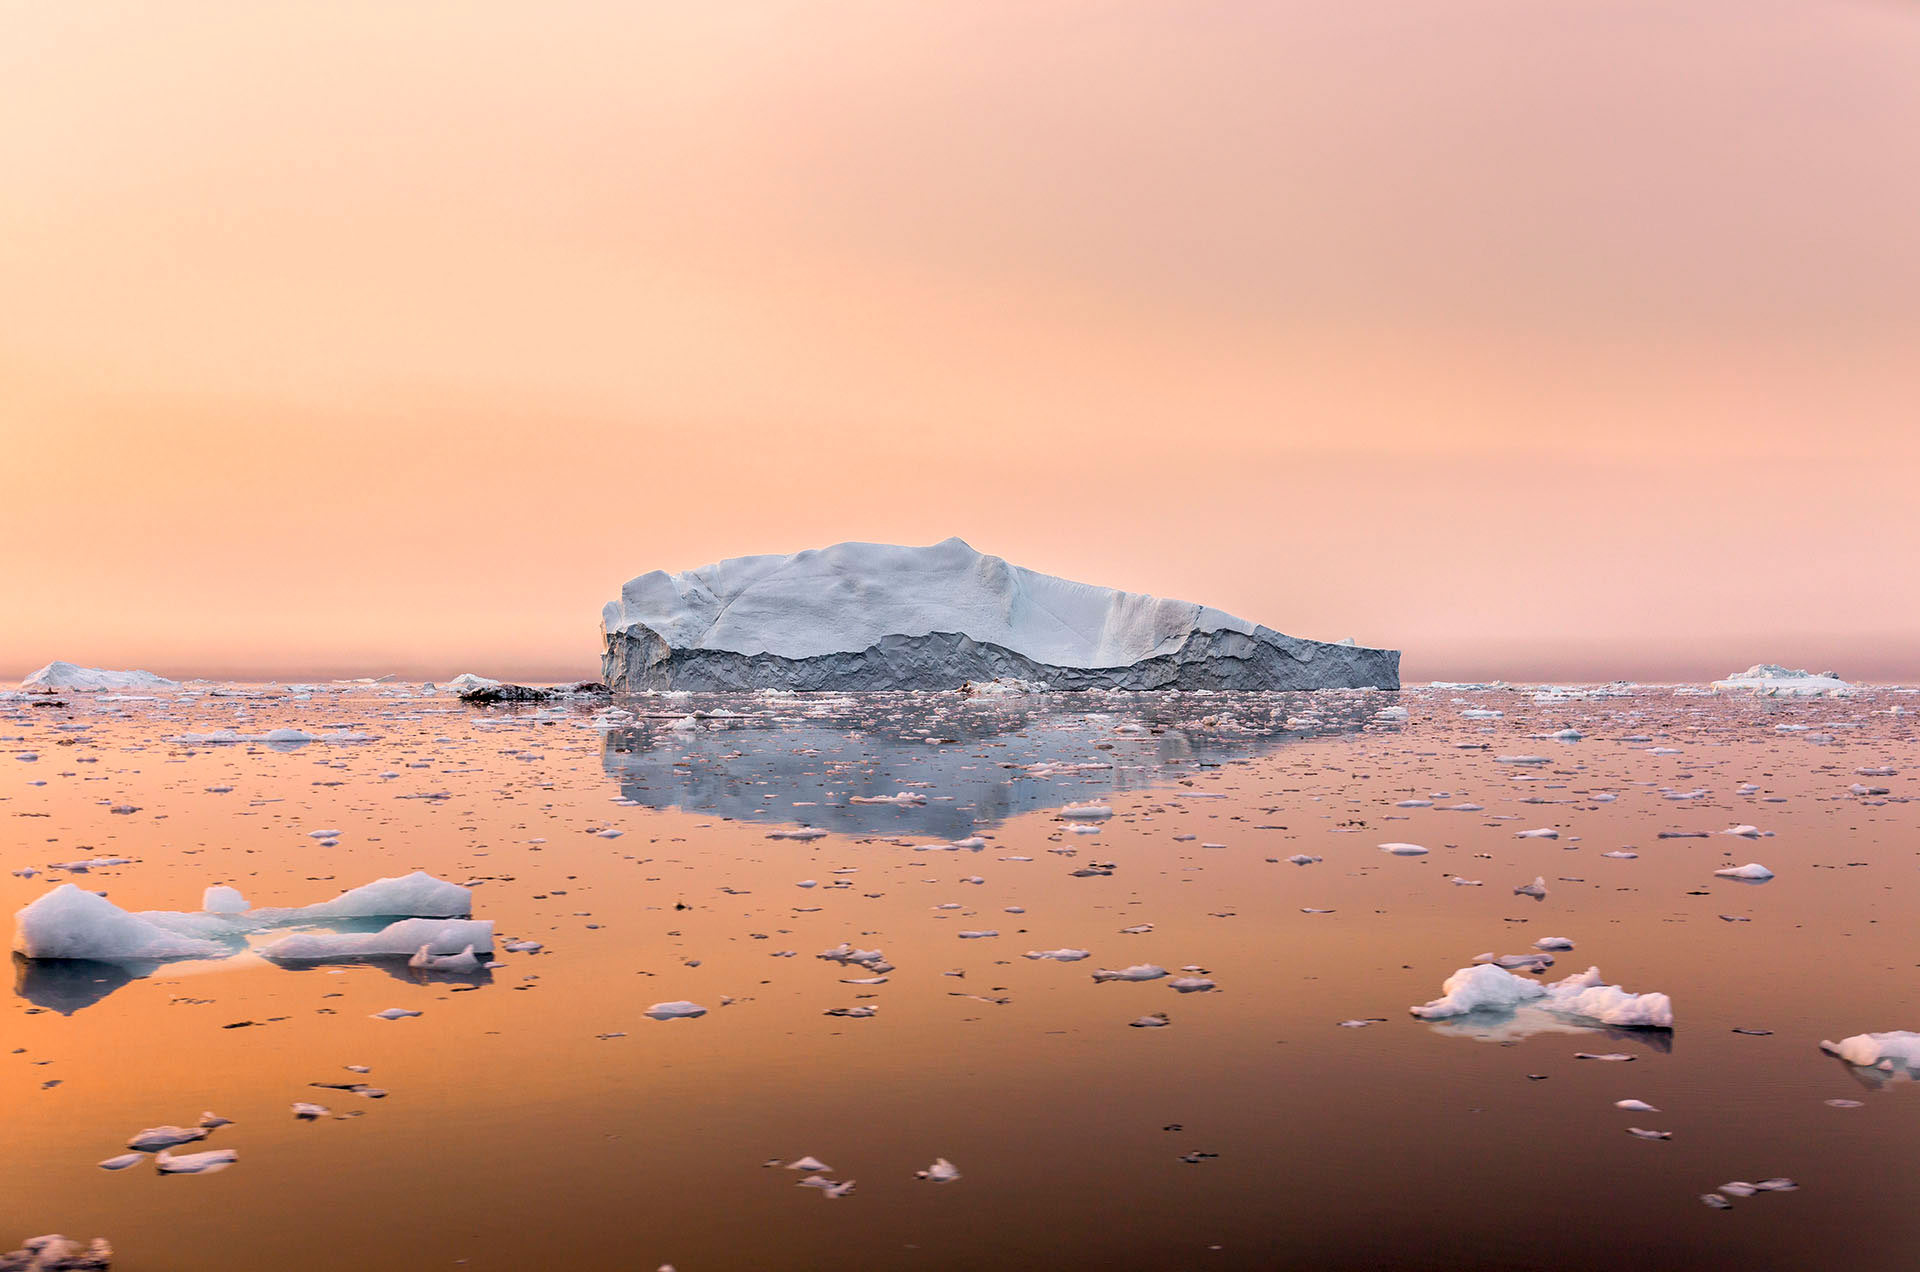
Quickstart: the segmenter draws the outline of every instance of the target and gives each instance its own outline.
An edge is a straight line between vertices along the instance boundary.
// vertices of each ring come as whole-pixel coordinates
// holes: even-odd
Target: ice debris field
[[[1437,1242],[1486,1252],[1488,1266],[1685,1266],[1703,1250],[1769,1268],[1824,1256],[1858,1267],[1896,1266],[1920,1231],[1902,1190],[1920,1114],[1920,1004],[1911,917],[1920,901],[1920,821],[1913,802],[1918,694],[1767,666],[1702,685],[1446,685],[1292,693],[1045,693],[1013,681],[942,693],[666,693],[472,705],[457,684],[222,685],[56,664],[0,698],[0,851],[15,970],[0,1067],[8,1116],[6,1268],[806,1267],[1011,1267],[1043,1247],[1062,1267],[1334,1266],[1417,1205]],[[1522,1180],[1534,1183],[1520,1224],[1479,1203]]]

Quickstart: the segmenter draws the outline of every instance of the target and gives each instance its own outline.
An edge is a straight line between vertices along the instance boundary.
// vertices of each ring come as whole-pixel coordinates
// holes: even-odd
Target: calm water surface
[[[1536,691],[962,699],[949,695],[655,698],[605,708],[474,708],[400,687],[359,685],[0,703],[0,885],[8,911],[71,879],[130,909],[195,909],[207,883],[233,883],[256,905],[299,905],[414,868],[474,886],[474,909],[507,939],[543,942],[478,978],[424,978],[396,965],[279,968],[253,955],[136,969],[15,961],[15,990],[0,1020],[0,1250],[38,1231],[109,1236],[128,1272],[475,1269],[1474,1268],[1910,1268],[1920,1242],[1920,1089],[1822,1055],[1820,1039],[1920,1026],[1920,843],[1912,693],[1801,703],[1637,688],[1620,696],[1536,699]],[[1574,939],[1548,978],[1598,965],[1611,983],[1673,995],[1673,1032],[1529,1029],[1506,1018],[1431,1025],[1406,1014],[1477,953],[1524,953],[1543,935]],[[204,1109],[235,1119],[202,1146],[238,1149],[232,1169],[194,1178],[96,1168],[142,1127],[196,1121]],[[1163,981],[1095,984],[1091,971],[1147,962],[1202,970],[1218,989],[1181,995]],[[839,942],[885,950],[887,984],[848,985],[868,972],[814,957]],[[834,1200],[768,1163],[806,1155],[858,1186]],[[1774,1175],[1801,1185],[1710,1211],[1700,1193]],[[215,744],[182,739],[283,728],[369,740]],[[1080,800],[1113,807],[1092,835],[1057,814]],[[654,1022],[644,1009],[685,998],[710,1008],[701,1019]],[[1711,874],[1750,860],[1778,873],[1757,887]],[[1771,837],[1661,838],[1746,823]],[[914,1178],[938,1156],[964,1173],[946,1186]],[[354,1080],[391,1092],[378,1101],[311,1085]],[[78,874],[48,866],[104,856],[131,861]],[[1021,958],[1063,946],[1091,950],[1084,963]],[[325,1103],[335,1116],[298,1123],[293,1100]],[[1422,858],[1381,853],[1387,840],[1428,846]],[[1538,875],[1550,889],[1540,902],[1511,891]]]

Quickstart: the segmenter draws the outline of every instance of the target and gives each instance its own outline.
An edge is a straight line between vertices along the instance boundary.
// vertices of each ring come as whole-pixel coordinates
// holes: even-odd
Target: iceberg
[[[20,682],[22,689],[49,692],[144,691],[180,688],[180,683],[143,670],[107,670],[81,667],[64,661],[55,661],[30,674]]]
[[[1399,651],[1295,638],[1207,606],[1067,581],[981,554],[956,537],[924,548],[850,542],[795,554],[737,558],[682,573],[656,571],[633,578],[603,611],[603,681],[617,693],[669,690],[950,690],[984,682],[1013,680],[1054,690],[1302,690],[1336,688],[1399,689]]]
[[[1725,678],[1712,682],[1711,688],[1717,691],[1746,691],[1762,696],[1793,697],[1840,697],[1852,695],[1856,688],[1832,672],[1816,673],[1770,664],[1757,664],[1747,670],[1731,674]]]

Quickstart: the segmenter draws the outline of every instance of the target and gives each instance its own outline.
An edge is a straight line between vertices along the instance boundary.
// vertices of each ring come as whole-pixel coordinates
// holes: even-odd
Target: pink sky
[[[1707,677],[1766,658],[1876,679],[1920,679],[1920,13],[1909,4],[1595,0],[1217,2],[525,3],[505,0],[0,4],[0,456],[0,678],[55,658],[184,674],[592,671],[598,608],[633,573],[854,538],[927,543],[950,535],[1048,572],[1208,602],[1297,634],[1402,647],[1408,677]]]

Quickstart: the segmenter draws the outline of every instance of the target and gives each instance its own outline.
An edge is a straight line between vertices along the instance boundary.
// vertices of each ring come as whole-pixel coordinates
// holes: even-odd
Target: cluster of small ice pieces
[[[833,1173],[833,1168],[816,1157],[810,1155],[786,1162],[776,1158],[762,1164],[767,1167],[781,1167],[791,1171],[802,1172],[804,1177],[798,1181],[798,1186],[816,1189],[829,1199],[840,1199],[852,1194],[857,1181],[853,1179],[835,1180],[828,1176]],[[951,1161],[939,1156],[926,1168],[915,1172],[915,1178],[923,1181],[942,1184],[955,1182],[963,1177]]]

